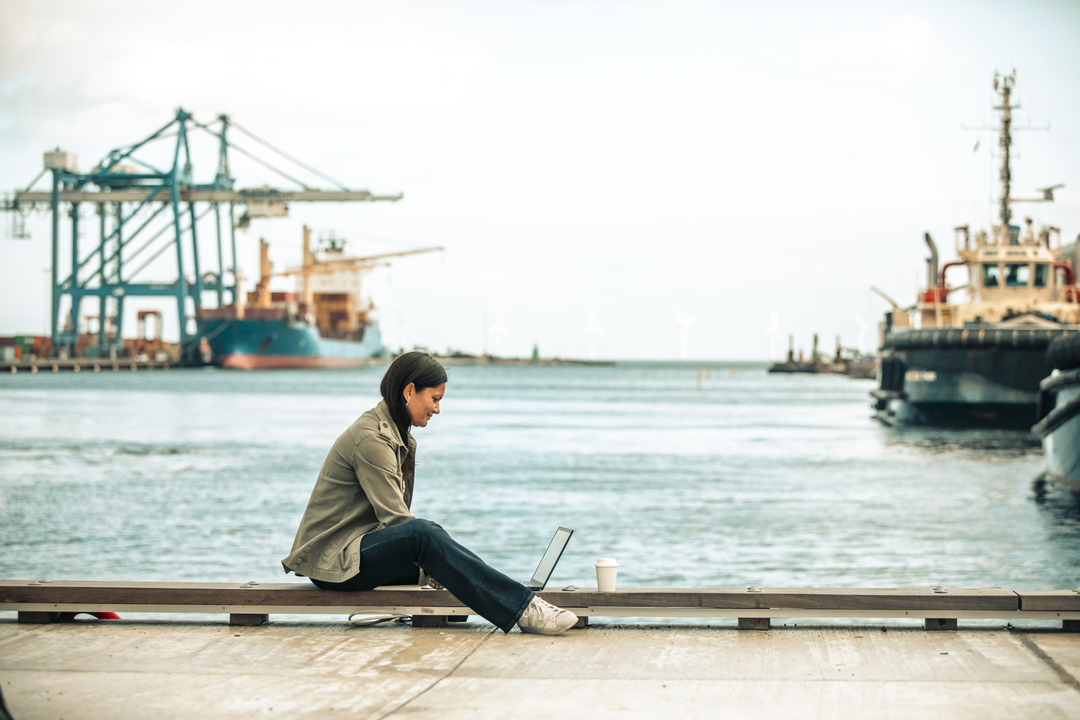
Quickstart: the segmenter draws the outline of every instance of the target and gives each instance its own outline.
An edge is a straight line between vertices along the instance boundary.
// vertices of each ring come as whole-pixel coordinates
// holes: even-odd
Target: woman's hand
[[[427,576],[428,583],[433,589],[438,590],[445,590],[444,586],[436,580],[430,576]]]

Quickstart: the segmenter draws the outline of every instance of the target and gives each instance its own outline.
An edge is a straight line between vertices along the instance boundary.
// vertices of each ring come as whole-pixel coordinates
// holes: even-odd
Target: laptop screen
[[[531,583],[542,588],[545,586],[553,570],[574,531],[564,527],[559,527],[555,533],[532,578]]]

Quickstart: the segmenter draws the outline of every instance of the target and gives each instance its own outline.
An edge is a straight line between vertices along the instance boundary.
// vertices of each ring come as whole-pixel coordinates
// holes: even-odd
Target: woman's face
[[[431,417],[435,414],[439,414],[440,410],[439,404],[445,393],[446,383],[416,391],[415,384],[411,383],[404,389],[404,395],[407,401],[406,408],[409,412],[411,425],[417,427],[426,427]]]

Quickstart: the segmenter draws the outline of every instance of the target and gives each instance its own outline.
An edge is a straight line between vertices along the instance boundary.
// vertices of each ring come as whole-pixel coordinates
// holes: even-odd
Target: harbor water
[[[419,444],[414,514],[437,521],[495,566],[516,577],[527,578],[557,525],[577,530],[550,584],[595,586],[595,557],[617,557],[621,587],[823,587],[992,586],[1069,589],[1080,586],[1080,515],[1074,494],[1039,479],[1044,464],[1040,446],[1028,433],[885,428],[871,420],[868,394],[874,382],[827,375],[768,375],[761,363],[618,363],[613,366],[452,366],[441,415],[417,433]],[[357,370],[237,372],[212,369],[141,372],[19,375],[0,377],[0,578],[285,582],[281,567],[323,457],[338,434],[375,401],[384,365]]]

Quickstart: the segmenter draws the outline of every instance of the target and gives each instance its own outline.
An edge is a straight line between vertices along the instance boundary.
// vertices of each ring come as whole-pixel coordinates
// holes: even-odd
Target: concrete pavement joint
[[[383,720],[393,715],[430,691],[446,679],[453,676],[461,666],[475,654],[480,647],[484,645],[497,629],[493,626],[490,631],[483,635],[481,641],[475,644],[472,649],[459,660],[451,669],[422,690],[406,700],[402,703],[394,708],[379,716],[376,720]]]
[[[1006,628],[1015,636],[1019,638],[1023,645],[1054,671],[1064,683],[1076,690],[1080,690],[1080,681],[1061,665],[1051,657],[1021,629],[1008,624]]]

